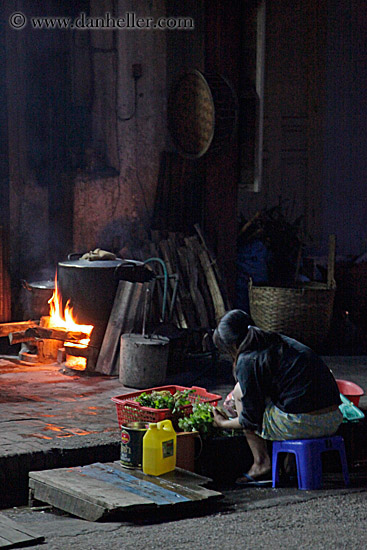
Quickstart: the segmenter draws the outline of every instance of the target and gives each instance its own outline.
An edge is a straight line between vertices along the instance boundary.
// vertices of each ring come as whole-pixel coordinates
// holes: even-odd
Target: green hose
[[[168,274],[166,265],[164,261],[160,258],[156,257],[152,257],[144,261],[144,265],[148,263],[155,262],[159,262],[161,265],[163,269],[164,277],[164,289],[163,294],[162,313],[162,321],[163,323],[165,319],[166,305],[167,298],[168,282]]]

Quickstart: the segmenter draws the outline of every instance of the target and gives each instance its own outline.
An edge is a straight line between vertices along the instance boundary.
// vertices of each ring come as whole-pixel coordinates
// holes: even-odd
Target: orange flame
[[[93,329],[93,325],[82,325],[77,323],[73,315],[73,309],[70,305],[70,299],[67,302],[63,311],[62,309],[62,298],[57,283],[57,276],[55,276],[55,290],[52,296],[48,302],[50,305],[50,310],[48,324],[50,328],[62,328],[69,331],[80,332],[86,333],[88,337],[82,340],[77,343],[73,342],[64,342],[68,346],[86,348],[90,341],[90,336]],[[86,359],[77,357],[78,367],[86,367]],[[73,358],[73,367],[76,358]]]

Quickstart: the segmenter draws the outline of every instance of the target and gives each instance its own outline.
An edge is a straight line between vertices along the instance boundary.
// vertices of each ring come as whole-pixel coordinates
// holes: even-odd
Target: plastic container
[[[350,401],[342,394],[340,394],[341,399],[342,403],[339,408],[343,415],[343,422],[357,422],[365,418],[365,414],[359,409]]]
[[[143,438],[143,450],[142,469],[145,474],[156,476],[162,475],[175,469],[176,465],[176,454],[177,436],[170,420],[166,420],[156,423],[150,423],[147,431]]]
[[[150,393],[156,390],[167,390],[173,395],[178,391],[183,391],[189,389],[196,390],[187,396],[191,404],[184,406],[177,416],[187,416],[191,414],[192,410],[192,405],[195,401],[210,403],[216,406],[222,398],[220,395],[208,393],[204,388],[194,386],[190,388],[172,385],[146,389],[142,391],[134,392],[110,398],[116,405],[117,416],[120,429],[128,423],[137,421],[144,422],[158,422],[172,418],[172,411],[169,409],[156,409],[142,406],[137,402],[133,400],[144,392]]]
[[[341,379],[336,379],[339,391],[342,394],[356,406],[358,407],[360,399],[364,394],[364,390],[359,386],[353,382]]]

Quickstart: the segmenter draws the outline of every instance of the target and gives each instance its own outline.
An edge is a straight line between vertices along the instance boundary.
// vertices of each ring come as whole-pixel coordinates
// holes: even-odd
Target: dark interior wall
[[[228,284],[230,295],[234,296],[237,222],[237,198],[239,178],[239,162],[238,141],[235,139],[217,151],[208,153],[206,160],[205,214],[205,227],[212,245],[218,258]],[[209,72],[219,73],[228,79],[238,96],[240,65],[241,41],[240,43],[243,2],[237,0],[229,3],[223,0],[212,1],[206,0],[205,7],[206,39],[205,48],[205,69]]]
[[[317,255],[326,255],[329,233],[337,234],[337,253],[342,254],[357,254],[366,250],[366,234],[367,210],[365,186],[367,156],[366,145],[367,122],[366,113],[367,41],[367,16],[364,1],[342,0],[338,2],[331,0],[266,0],[265,110],[264,125],[264,179],[259,193],[250,192],[242,188],[239,194],[239,212],[249,219],[259,209],[274,206],[280,197],[291,202],[294,218],[303,214],[310,253]]]
[[[73,16],[88,8],[89,2],[83,0],[73,3],[50,0],[43,2],[18,2],[17,9],[28,17],[28,24],[21,30],[13,30],[8,23],[8,17],[14,10],[13,2],[9,0],[3,6],[6,23],[6,58],[7,64],[6,81],[8,104],[9,173],[9,207],[12,279],[16,287],[22,277],[32,280],[42,277],[42,272],[46,269],[54,272],[57,260],[70,250],[72,239],[72,174],[80,165],[86,122],[82,106],[75,103],[75,81],[73,77],[73,32],[54,29],[33,29],[29,20],[30,16]]]
[[[264,114],[263,179],[259,192],[253,192],[241,186],[239,194],[239,211],[247,218],[252,217],[258,209],[274,207],[281,199],[286,205],[290,218],[295,219],[299,216],[303,216],[305,233],[311,236],[313,242],[319,241],[322,218],[321,207],[322,187],[323,183],[321,173],[323,158],[323,117],[325,66],[326,9],[322,2],[295,0],[266,0],[266,11]]]
[[[4,4],[0,5],[0,223],[4,228],[8,228],[9,220],[9,164],[8,155],[9,151],[8,142],[8,114],[7,105],[6,82],[6,28],[7,22],[5,16]]]
[[[338,2],[328,1],[328,21],[326,71],[325,153],[324,176],[324,201],[323,238],[324,244],[329,233],[336,233],[339,253],[358,254],[367,250],[367,115],[366,111],[367,99],[367,14],[366,5],[363,0],[342,0]]]
[[[27,2],[23,0],[16,7],[28,16],[45,15],[77,15],[82,11],[96,15],[107,12],[122,15],[132,10],[144,16],[168,14],[189,15],[195,19],[195,31],[115,31],[92,31],[88,33],[52,30],[32,30],[29,25],[21,31],[6,30],[9,152],[10,168],[9,204],[13,278],[18,283],[21,278],[39,278],[44,267],[52,267],[73,248],[83,250],[102,244],[110,246],[115,233],[119,237],[123,220],[146,220],[153,206],[159,166],[159,155],[165,149],[173,149],[166,132],[166,101],[170,83],[180,70],[189,67],[222,74],[237,88],[239,71],[241,11],[242,1],[226,2],[222,0],[180,3],[172,0],[153,3],[147,0],[138,0],[132,4],[124,0],[61,2],[54,0]],[[198,201],[201,219],[192,219],[201,223],[229,279],[233,281],[234,273],[238,168],[237,145],[235,141],[216,153],[208,153],[199,163],[200,179],[205,174]],[[134,105],[134,83],[131,72],[133,63],[141,63],[143,71],[138,87],[136,116],[129,118]],[[13,2],[7,0],[5,20],[13,8]],[[92,154],[85,156],[90,144]]]
[[[209,75],[218,74],[224,77],[231,85],[238,96],[241,47],[240,38],[244,3],[240,1],[226,2],[222,0],[180,3],[175,0],[167,0],[167,13],[192,17],[195,22],[195,30],[183,33],[167,33],[167,78],[168,90],[178,76],[187,69],[197,69]],[[186,219],[191,221],[191,231],[194,222],[199,222],[203,229],[224,273],[232,295],[234,286],[235,272],[236,238],[237,224],[237,189],[239,178],[239,165],[237,133],[232,141],[223,141],[219,148],[212,148],[200,158],[184,161],[191,178],[196,170],[196,179],[201,187],[195,186],[196,200],[201,209],[192,209],[186,213]],[[220,117],[224,115],[218,110],[216,114],[218,121],[217,131],[220,132]],[[175,149],[169,139],[168,148]]]
[[[160,153],[165,149],[167,132],[166,117],[166,32],[159,30],[121,30],[90,31],[91,45],[91,77],[92,83],[91,106],[92,141],[87,166],[75,177],[74,186],[73,242],[75,250],[82,251],[93,249],[97,246],[110,249],[113,242],[119,251],[137,237],[137,226],[147,227],[153,207],[158,178]],[[90,5],[92,16],[103,16],[107,11],[123,18],[128,12],[135,12],[137,16],[157,18],[165,14],[165,0],[153,2],[146,0],[91,0]],[[134,83],[133,68],[137,64],[141,66],[141,76]]]

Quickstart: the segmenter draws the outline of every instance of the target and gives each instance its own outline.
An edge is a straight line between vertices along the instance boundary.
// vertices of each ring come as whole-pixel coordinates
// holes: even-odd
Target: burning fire
[[[48,322],[49,328],[62,328],[68,331],[81,332],[85,333],[89,336],[77,343],[73,342],[65,342],[66,346],[73,347],[86,348],[90,341],[90,336],[93,329],[93,325],[82,325],[77,323],[73,315],[73,309],[70,305],[70,300],[67,301],[64,311],[62,308],[62,298],[57,285],[57,276],[55,276],[55,290],[48,303],[50,304],[50,310]],[[67,363],[67,366],[81,370],[85,369],[87,360],[85,358],[69,356]]]

